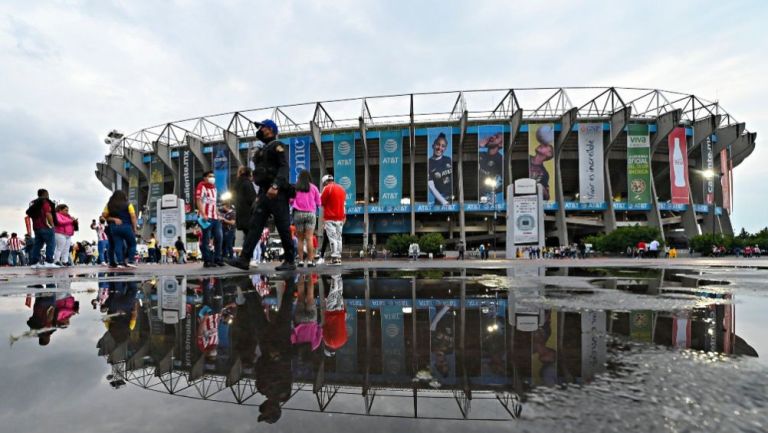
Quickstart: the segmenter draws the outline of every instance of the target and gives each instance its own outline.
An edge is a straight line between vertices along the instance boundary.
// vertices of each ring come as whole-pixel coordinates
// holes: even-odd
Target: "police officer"
[[[240,257],[227,260],[228,265],[248,271],[253,253],[270,215],[274,217],[275,224],[280,237],[284,253],[284,262],[275,269],[279,271],[295,270],[294,255],[294,249],[290,229],[290,215],[289,200],[292,188],[288,181],[289,177],[288,150],[286,145],[277,139],[278,127],[273,120],[268,119],[261,122],[253,122],[258,129],[256,136],[264,145],[254,153],[253,160],[254,165],[253,176],[253,181],[259,188],[250,223],[250,227],[246,236]]]

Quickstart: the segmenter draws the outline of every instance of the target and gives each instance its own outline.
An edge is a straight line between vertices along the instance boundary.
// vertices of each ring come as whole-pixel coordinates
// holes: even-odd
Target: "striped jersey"
[[[213,314],[207,314],[201,319],[198,330],[197,343],[198,348],[203,352],[207,352],[217,347],[219,343],[218,330],[221,315],[218,313]]]
[[[8,247],[10,251],[21,251],[24,245],[24,243],[20,238],[16,237],[12,237],[8,239]]]
[[[99,241],[103,241],[108,240],[107,236],[105,232],[105,224],[98,223],[95,229],[97,233],[97,237]]]
[[[201,200],[203,207],[203,217],[207,219],[219,219],[217,208],[217,191],[215,186],[209,184],[205,181],[202,181],[197,184],[195,195],[195,200]]]

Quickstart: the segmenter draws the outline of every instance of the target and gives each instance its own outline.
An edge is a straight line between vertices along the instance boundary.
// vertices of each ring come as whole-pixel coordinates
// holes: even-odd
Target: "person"
[[[177,252],[178,256],[178,263],[182,264],[186,263],[186,259],[187,253],[185,247],[185,245],[180,236],[179,236],[175,242],[175,248]]]
[[[233,247],[234,248],[236,229],[236,210],[228,203],[224,203],[222,206],[222,211],[221,213],[222,217],[221,221],[222,227],[222,256],[225,258],[232,258],[234,255]]]
[[[464,260],[465,252],[465,246],[463,242],[459,241],[457,249],[458,249],[458,253],[457,260]]]
[[[217,207],[217,191],[215,183],[215,176],[213,172],[209,170],[204,173],[202,179],[198,184],[196,188],[195,198],[197,207],[202,235],[200,247],[203,258],[203,266],[207,268],[219,266],[224,266],[224,262],[222,258],[223,235],[222,230],[222,226]],[[210,250],[209,244],[213,239],[213,254]]]
[[[259,188],[254,212],[244,244],[241,256],[227,261],[231,266],[247,270],[263,229],[267,223],[269,216],[273,216],[275,225],[279,234],[284,252],[283,263],[276,267],[276,271],[286,271],[295,270],[294,254],[290,231],[290,219],[289,200],[294,195],[293,188],[288,182],[289,170],[286,145],[277,139],[279,130],[274,121],[268,119],[254,124],[258,127],[256,137],[266,145],[255,151],[253,158],[254,168],[253,173],[254,181]]]
[[[479,246],[479,256],[481,260],[485,260],[486,258],[486,252],[485,245],[481,243]]]
[[[409,246],[409,256],[410,256],[412,260],[418,260],[420,252],[420,249],[418,243],[414,242],[412,242]]]
[[[32,219],[32,223],[34,234],[34,244],[30,260],[34,268],[38,267],[41,259],[40,254],[44,245],[45,247],[45,264],[41,267],[54,268],[60,267],[55,264],[53,258],[55,250],[55,237],[53,228],[55,224],[54,203],[50,200],[48,191],[44,189],[39,189],[37,193],[37,199],[31,202],[26,214]]]
[[[5,266],[9,265],[10,250],[8,243],[9,240],[8,233],[4,231],[4,232],[0,233],[0,266]]]
[[[649,252],[649,256],[652,258],[658,258],[658,255],[660,243],[655,239],[653,239],[650,243],[648,247]]]
[[[501,192],[504,166],[504,158],[500,151],[503,144],[503,135],[501,132],[485,137],[479,143],[479,147],[485,147],[488,151],[479,153],[479,176],[480,190],[483,191],[482,196],[489,196]],[[490,178],[494,183],[494,187],[485,183]]]
[[[447,148],[447,139],[445,133],[440,133],[435,139],[432,144],[432,155],[428,162],[428,188],[435,200],[441,205],[447,205],[452,201],[453,190],[452,174],[453,172],[451,156],[446,156],[445,152]]]
[[[536,138],[539,143],[535,150],[535,155],[529,155],[529,177],[535,180],[542,186],[543,194],[543,201],[550,201],[550,194],[549,185],[550,175],[544,163],[550,160],[554,157],[554,147],[548,136],[549,128],[540,127],[536,133]]]
[[[10,266],[20,266],[22,263],[22,251],[25,247],[25,242],[20,239],[16,233],[12,233],[10,238],[8,240],[9,258],[9,262]]]
[[[64,204],[59,204],[56,208],[57,216],[57,220],[54,227],[56,245],[54,253],[54,263],[60,266],[65,265],[70,265],[74,262],[70,258],[69,253],[72,246],[72,237],[74,234],[77,219],[69,215],[69,207]]]
[[[147,243],[147,250],[148,258],[147,262],[152,263],[157,263],[157,260],[155,260],[157,249],[157,242],[154,231],[153,233],[151,233],[149,241]]]
[[[332,175],[326,174],[322,179],[323,190],[321,196],[321,203],[323,208],[324,224],[324,228],[330,244],[332,264],[337,265],[341,265],[342,245],[342,232],[344,223],[346,219],[345,209],[346,193],[343,187],[335,183]]]
[[[163,264],[168,264],[168,250],[166,246],[165,245],[161,245],[159,249],[160,251],[160,256],[161,258],[160,263]]]
[[[348,340],[348,333],[346,323],[346,310],[343,297],[343,281],[341,273],[331,274],[331,282],[329,292],[325,299],[325,308],[323,316],[322,330],[323,342],[326,356],[332,356],[346,344]]]
[[[243,233],[243,239],[247,236],[254,203],[257,197],[256,189],[254,184],[251,170],[247,167],[241,166],[238,170],[237,178],[234,189],[234,203],[237,210],[235,215],[236,229]]]
[[[102,214],[109,225],[109,229],[112,234],[114,245],[115,267],[119,268],[128,267],[135,268],[137,220],[136,214],[133,206],[128,200],[126,193],[121,190],[117,190],[111,196]]]
[[[315,267],[314,254],[314,247],[312,241],[316,224],[317,212],[321,204],[321,199],[319,190],[312,182],[311,174],[307,170],[303,170],[299,173],[296,185],[296,196],[293,202],[293,219],[298,240],[297,245],[299,267],[303,266],[305,258],[305,246],[306,248],[306,261],[307,267]]]
[[[107,262],[106,259],[110,245],[109,246],[108,236],[106,232],[106,220],[101,216],[98,221],[94,219],[91,224],[90,228],[96,232],[97,237],[97,241],[98,255],[97,264],[103,264]]]

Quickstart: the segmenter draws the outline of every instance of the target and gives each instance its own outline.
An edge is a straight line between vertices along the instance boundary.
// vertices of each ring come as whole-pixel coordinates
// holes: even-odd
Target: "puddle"
[[[768,303],[756,270],[702,272],[682,269],[548,268],[529,267],[505,270],[373,270],[328,274],[307,273],[218,277],[166,276],[140,281],[124,274],[101,273],[78,281],[63,280],[31,285],[3,285],[0,301],[0,329],[11,342],[0,346],[0,421],[8,432],[53,429],[65,422],[68,430],[134,431],[138,428],[204,432],[253,430],[258,422],[273,423],[279,431],[296,431],[320,420],[315,429],[389,431],[393,429],[462,431],[517,428],[522,431],[684,430],[703,425],[710,430],[761,430],[768,426],[768,365],[763,361],[767,347],[762,331],[768,323],[764,313]]]

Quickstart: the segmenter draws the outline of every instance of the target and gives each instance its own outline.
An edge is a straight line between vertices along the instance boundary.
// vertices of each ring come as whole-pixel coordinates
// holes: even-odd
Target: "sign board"
[[[183,241],[186,237],[185,222],[185,213],[184,200],[180,199],[175,195],[171,194],[167,194],[157,201],[157,214],[156,218],[159,235],[159,246],[170,246],[174,245],[178,237],[181,237]]]
[[[180,281],[174,276],[164,276],[159,279],[158,284],[158,314],[160,319],[166,324],[175,324],[182,320],[186,317],[186,277],[181,277]]]

